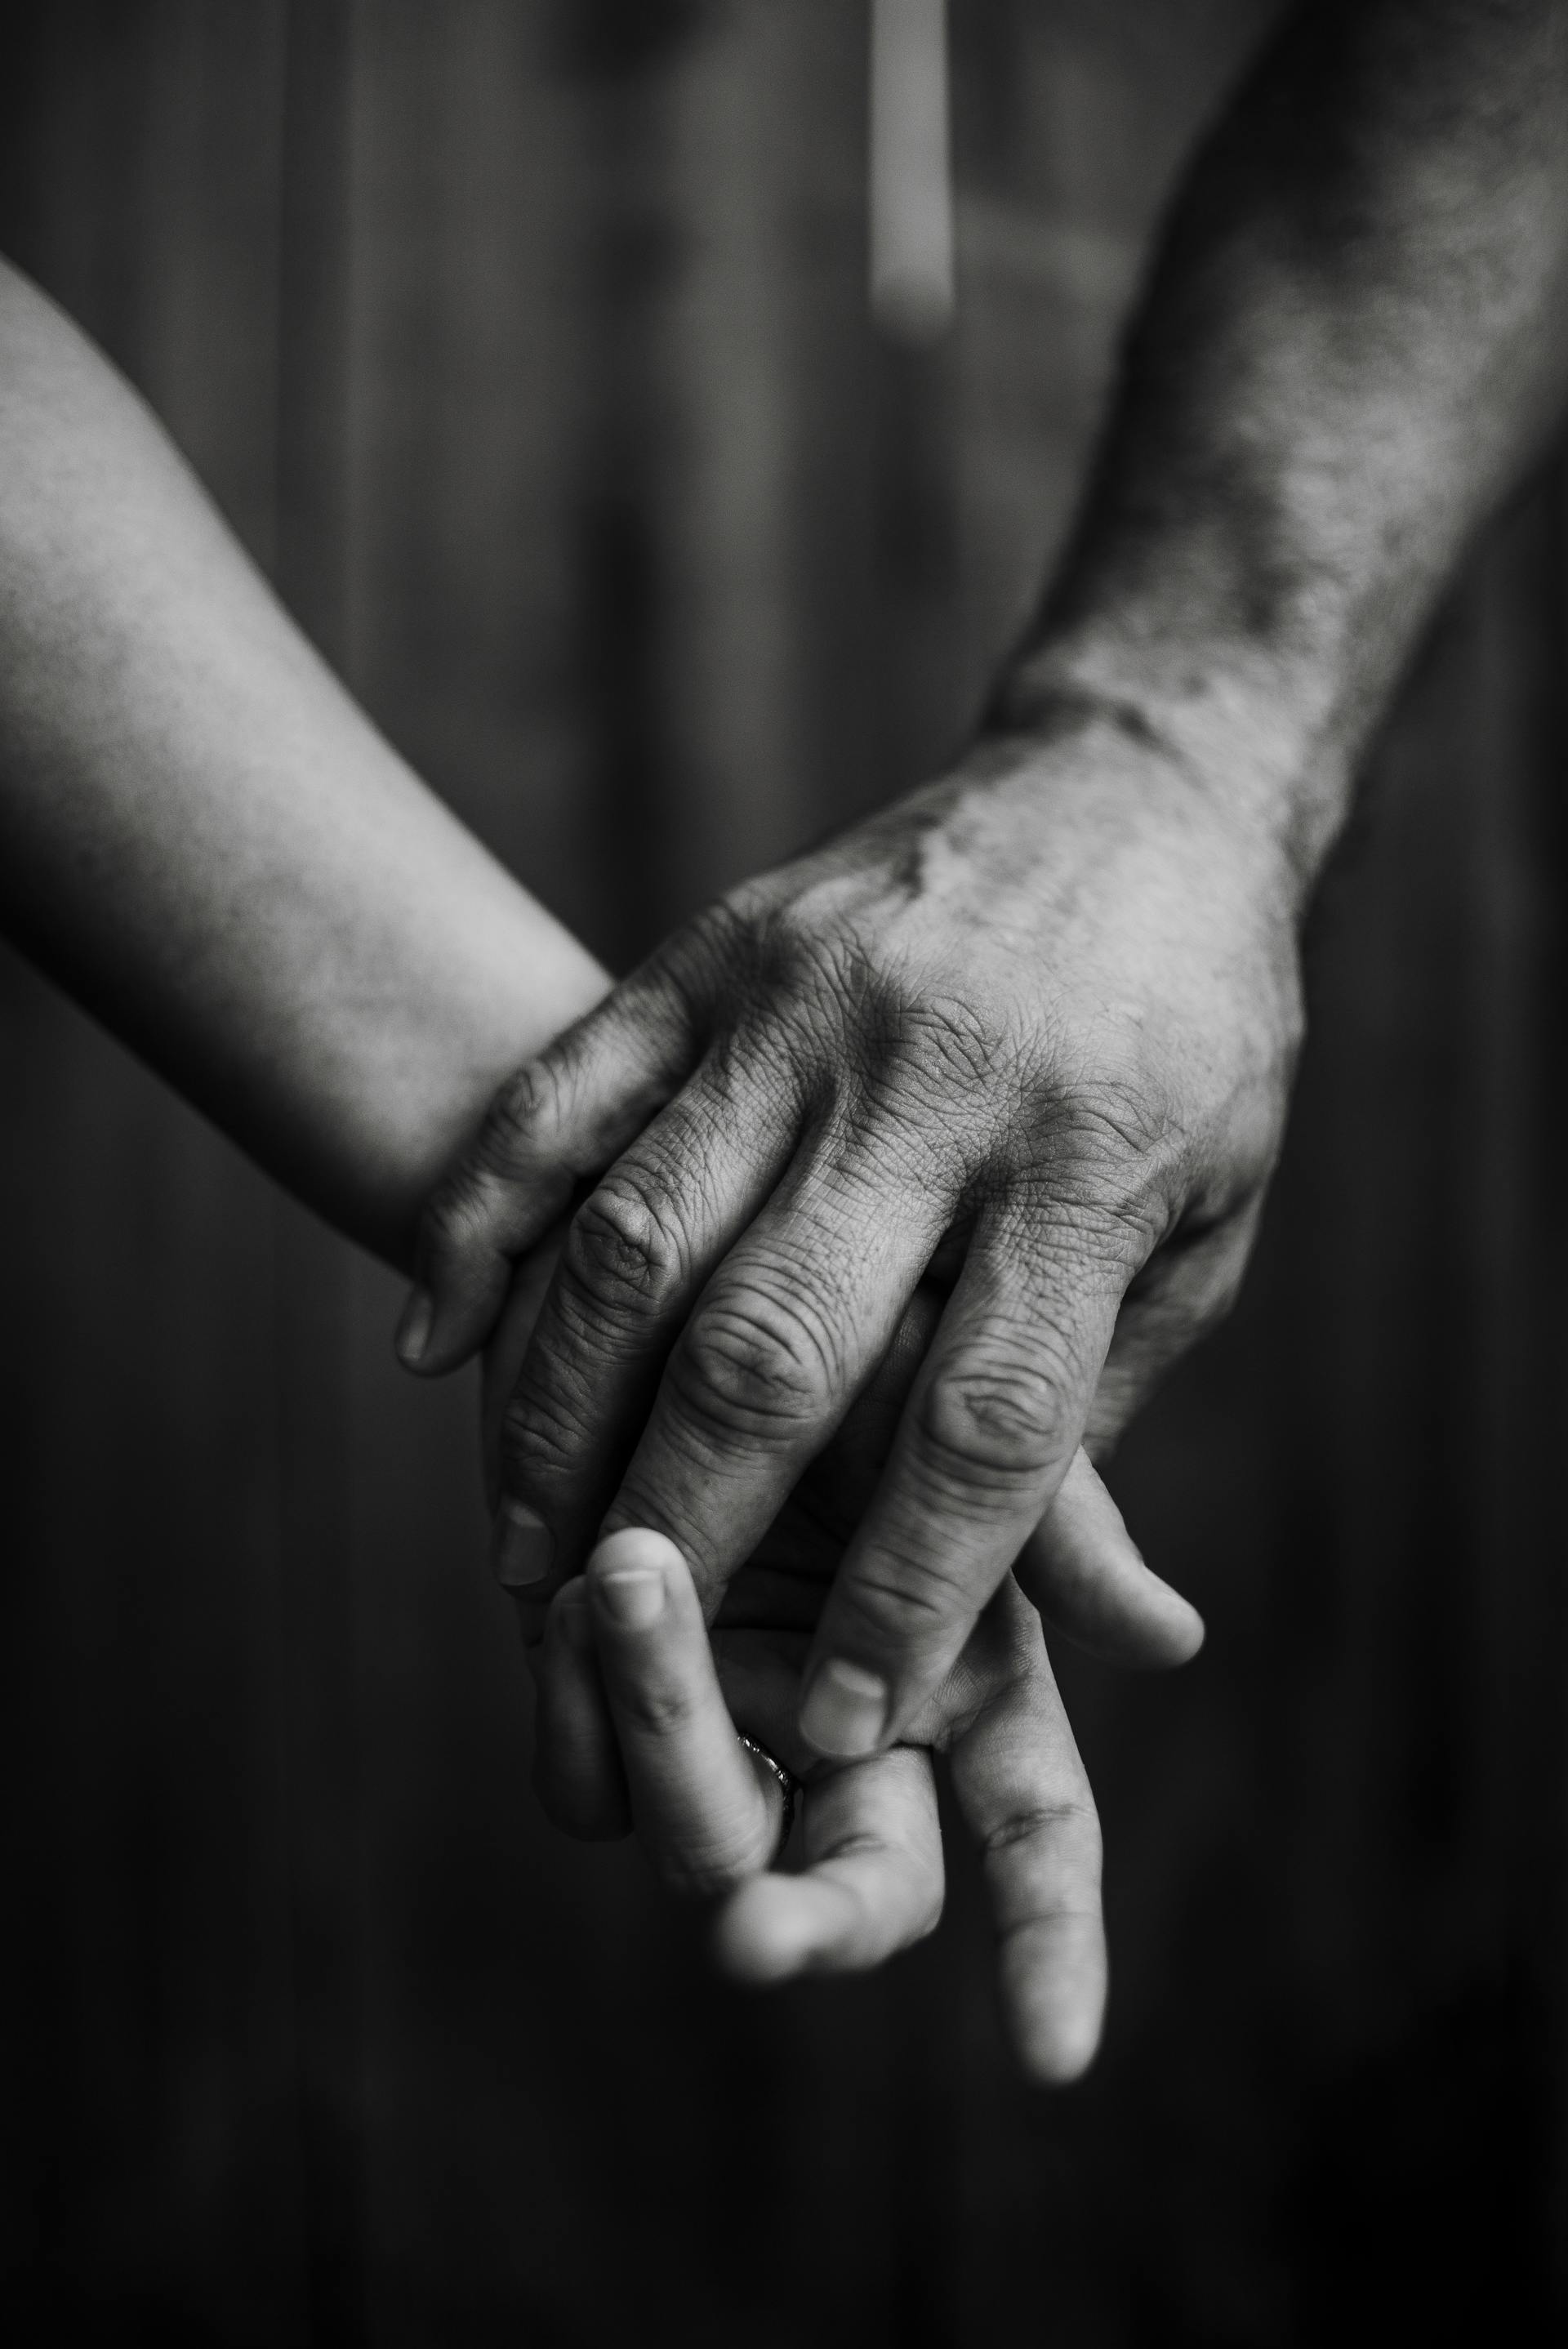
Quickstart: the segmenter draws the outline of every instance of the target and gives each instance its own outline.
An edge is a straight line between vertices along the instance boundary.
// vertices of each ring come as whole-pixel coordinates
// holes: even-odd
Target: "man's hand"
[[[955,775],[700,916],[508,1087],[426,1220],[422,1370],[448,1369],[489,1330],[519,1258],[589,1178],[503,1424],[500,1570],[546,1591],[580,1567],[601,1532],[638,1526],[668,1534],[688,1560],[707,1614],[883,1359],[917,1281],[933,1269],[952,1290],[901,1420],[888,1465],[821,1613],[800,1727],[817,1752],[848,1759],[901,1737],[944,1682],[1088,1435],[1107,1442],[1155,1375],[1222,1312],[1235,1289],[1277,1144],[1299,1020],[1290,862],[1214,781],[1122,709],[1068,698],[1032,735],[984,745]]]
[[[503,1548],[508,1573],[546,1578],[583,1558],[600,1526],[652,1525],[678,1541],[708,1608],[878,1361],[917,1278],[929,1267],[955,1282],[882,1481],[821,1619],[801,1719],[818,1751],[861,1754],[896,1736],[931,1693],[1088,1433],[1108,1435],[1156,1371],[1216,1316],[1235,1286],[1275,1149],[1298,1025],[1295,916],[1345,813],[1350,775],[1455,554],[1535,448],[1563,395],[1568,150],[1561,133],[1568,26],[1563,0],[1307,0],[1288,13],[1193,164],[1149,277],[1075,535],[996,706],[1000,732],[951,777],[699,917],[507,1092],[428,1228],[424,1281],[404,1330],[405,1359],[447,1368],[474,1346],[505,1294],[511,1261],[590,1180],[509,1422]]]

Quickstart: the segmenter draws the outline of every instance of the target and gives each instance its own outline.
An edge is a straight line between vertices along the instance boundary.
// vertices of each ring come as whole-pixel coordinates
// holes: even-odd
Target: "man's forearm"
[[[478,1119],[500,1077],[597,1000],[607,980],[591,958],[464,831],[365,719],[271,595],[145,409],[74,327],[24,280],[0,265],[0,916],[23,946],[275,1174],[361,1240],[402,1261],[427,1191]]]
[[[1342,819],[1350,770],[1458,551],[1534,451],[1561,403],[1568,369],[1568,5],[1551,0],[1318,0],[1295,11],[1246,82],[1181,189],[1126,349],[1121,380],[1079,525],[1032,633],[1002,682],[990,718],[994,729],[1022,731],[1086,699],[1156,735],[1284,837],[1297,873],[1309,879]]]

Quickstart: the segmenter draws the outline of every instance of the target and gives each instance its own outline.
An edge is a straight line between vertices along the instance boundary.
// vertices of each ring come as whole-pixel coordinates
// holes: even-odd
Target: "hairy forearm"
[[[1467,537],[1528,462],[1562,404],[1568,368],[1563,307],[1568,279],[1568,14],[1563,0],[1318,0],[1294,12],[1195,162],[1172,212],[1133,327],[1082,518],[1033,629],[1000,686],[992,725],[1024,731],[1068,702],[1105,702],[1130,728],[1148,727],[1284,840],[1295,872],[1309,880],[1340,823],[1353,765],[1440,585]]]
[[[402,1261],[427,1190],[480,1115],[500,1077],[595,1001],[606,982],[596,965],[442,807],[364,718],[275,602],[151,417],[75,328],[26,282],[0,264],[0,918],[23,947],[273,1172],[360,1240]]]

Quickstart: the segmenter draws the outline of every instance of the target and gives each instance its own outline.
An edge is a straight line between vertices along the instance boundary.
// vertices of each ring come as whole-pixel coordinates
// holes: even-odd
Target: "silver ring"
[[[779,1785],[782,1800],[782,1820],[772,1860],[777,1861],[787,1843],[792,1827],[800,1785],[799,1780],[764,1746],[747,1733],[737,1732],[738,1738],[742,1746],[772,1775]]]

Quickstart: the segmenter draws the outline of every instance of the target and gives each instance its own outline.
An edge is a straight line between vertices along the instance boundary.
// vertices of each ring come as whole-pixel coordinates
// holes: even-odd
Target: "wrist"
[[[987,707],[980,733],[983,743],[1016,742],[1024,756],[1096,732],[1155,760],[1249,857],[1274,870],[1294,916],[1298,918],[1349,810],[1352,766],[1336,722],[1333,688],[1310,662],[1290,663],[1215,634],[1126,625],[1057,631],[1028,646],[1006,669]]]

